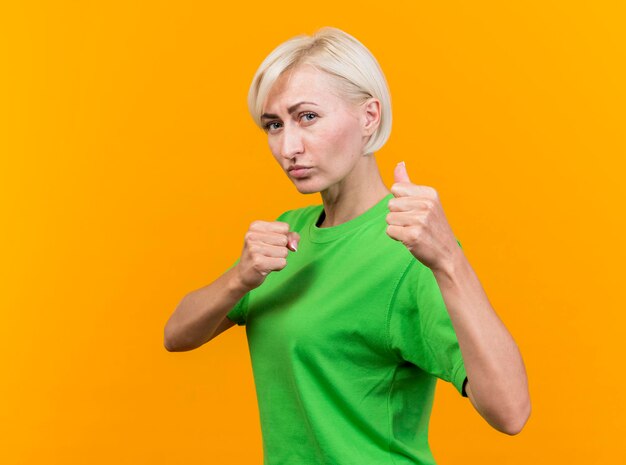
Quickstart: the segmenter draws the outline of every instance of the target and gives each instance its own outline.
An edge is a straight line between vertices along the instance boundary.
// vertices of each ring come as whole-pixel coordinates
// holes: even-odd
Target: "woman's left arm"
[[[458,339],[466,370],[467,378],[466,391],[474,407],[489,424],[498,430],[511,435],[519,433],[529,418],[531,409],[526,370],[519,350],[513,338],[492,307],[480,282],[461,248],[457,245],[446,260],[432,270],[440,289]]]
[[[391,238],[402,242],[413,255],[432,270],[441,292],[459,343],[467,374],[466,392],[474,407],[491,426],[500,431],[511,435],[519,433],[529,418],[531,408],[526,371],[521,354],[513,338],[494,310],[477,276],[458,243],[448,223],[435,190],[431,187],[414,185],[409,179],[403,162],[396,167],[395,176],[396,183],[390,188],[395,198],[389,200],[389,208],[387,233]]]

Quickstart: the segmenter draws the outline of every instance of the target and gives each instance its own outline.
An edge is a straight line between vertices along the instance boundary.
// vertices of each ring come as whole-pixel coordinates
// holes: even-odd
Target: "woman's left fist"
[[[390,211],[386,218],[388,225],[386,232],[392,239],[402,242],[419,261],[433,270],[444,269],[446,265],[460,249],[455,237],[446,218],[437,193],[434,188],[411,183],[404,162],[400,162],[396,167],[394,173],[395,182],[390,189],[394,196],[387,204]]]

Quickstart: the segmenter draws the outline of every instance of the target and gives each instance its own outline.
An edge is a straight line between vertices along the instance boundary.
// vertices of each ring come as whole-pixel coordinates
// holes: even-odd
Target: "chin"
[[[310,179],[305,179],[301,180],[292,180],[297,190],[302,194],[312,194],[321,192],[322,190],[312,182],[306,182]]]
[[[298,186],[296,185],[297,190],[302,194],[312,194],[321,192],[320,189],[314,188],[309,188]]]

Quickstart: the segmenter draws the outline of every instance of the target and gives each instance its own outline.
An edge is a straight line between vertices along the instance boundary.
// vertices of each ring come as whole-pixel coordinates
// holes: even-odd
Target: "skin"
[[[383,181],[374,155],[362,156],[362,149],[380,123],[380,101],[372,97],[360,105],[352,105],[337,95],[332,77],[308,65],[303,65],[281,75],[275,83],[265,101],[263,113],[275,114],[278,118],[263,119],[264,125],[269,126],[266,130],[271,153],[298,190],[304,194],[320,192],[326,215],[321,227],[328,227],[341,224],[365,212],[390,192]],[[306,178],[296,178],[287,171],[288,167],[296,164],[314,167]],[[301,101],[313,102],[317,105],[304,104],[291,114],[287,113],[287,108]]]
[[[466,391],[473,406],[490,425],[499,431],[512,435],[520,432],[530,416],[531,408],[526,371],[520,352],[513,338],[495,312],[475,272],[458,244],[444,213],[437,191],[431,187],[415,184],[410,180],[403,162],[396,166],[391,191],[384,185],[374,155],[362,156],[363,147],[380,123],[380,102],[373,97],[358,105],[353,105],[340,98],[329,75],[304,64],[280,76],[264,102],[264,113],[276,115],[264,120],[271,153],[298,190],[303,194],[320,193],[326,215],[322,227],[329,227],[344,223],[363,213],[391,192],[394,196],[389,202],[388,227],[386,231],[391,239],[402,242],[415,257],[431,269],[439,286],[457,336],[465,364],[468,380]],[[287,249],[295,250],[299,237],[296,232],[289,232],[289,225],[282,222],[254,222],[246,238],[240,268],[236,269],[238,295],[260,284],[269,271],[280,269],[286,265]],[[286,170],[294,164],[314,167],[305,178],[296,178]],[[214,333],[213,337],[235,324],[225,317]],[[303,104],[290,114],[286,109],[302,100],[316,104]],[[250,283],[247,287],[241,284],[246,280]]]

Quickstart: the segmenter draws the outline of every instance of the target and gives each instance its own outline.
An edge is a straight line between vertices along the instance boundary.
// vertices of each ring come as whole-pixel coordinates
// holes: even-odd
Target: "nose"
[[[286,124],[282,131],[280,145],[280,152],[283,157],[289,159],[303,152],[303,143],[302,136],[298,128],[289,128]]]

